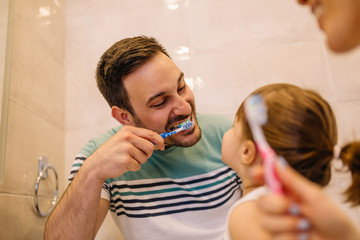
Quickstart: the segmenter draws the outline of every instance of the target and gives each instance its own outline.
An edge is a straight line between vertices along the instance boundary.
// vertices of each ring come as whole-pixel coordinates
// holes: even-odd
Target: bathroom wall
[[[34,196],[35,186],[38,174],[38,156],[46,156],[56,169],[59,176],[59,190],[61,195],[64,190],[65,124],[65,72],[64,65],[65,43],[65,29],[64,0],[11,0],[15,11],[12,48],[10,91],[8,114],[7,137],[4,184],[0,184],[0,239],[43,239],[43,231],[46,218],[38,216],[35,211],[34,202]],[[48,180],[41,180],[39,187],[39,206],[41,211],[47,211],[55,186],[55,175],[50,170]]]
[[[115,42],[123,38],[139,35],[150,35],[155,37],[166,47],[176,63],[184,72],[188,84],[192,87],[195,94],[198,112],[223,114],[233,117],[240,103],[254,89],[264,84],[278,82],[286,82],[317,90],[332,104],[337,116],[341,144],[360,137],[360,112],[354,109],[360,109],[360,85],[358,79],[360,75],[360,49],[345,55],[339,56],[328,51],[314,18],[307,8],[298,6],[295,0],[286,1],[282,0],[265,1],[261,0],[125,0],[106,0],[102,1],[90,0],[66,1],[66,58],[65,62],[66,72],[66,156],[65,175],[69,173],[74,156],[90,137],[94,137],[117,124],[111,117],[109,107],[97,89],[94,77],[97,62],[102,53]],[[341,203],[340,189],[349,183],[348,175],[334,170],[335,174],[329,192]],[[112,236],[118,236],[119,232],[111,225],[100,230],[98,239],[108,239]],[[359,211],[342,205],[355,221],[359,221]],[[109,218],[105,221],[111,222]]]
[[[0,184],[0,239],[41,239],[46,218],[37,216],[34,207],[34,189],[37,176],[39,155],[46,156],[58,171],[61,196],[67,184],[66,179],[75,155],[89,139],[118,124],[110,117],[110,109],[96,88],[94,76],[96,64],[101,54],[114,42],[126,37],[144,34],[153,36],[162,42],[180,68],[185,72],[186,80],[195,93],[198,112],[223,114],[233,117],[239,104],[249,92],[261,85],[274,82],[289,82],[318,90],[332,105],[336,112],[339,125],[340,144],[360,137],[360,112],[353,109],[360,109],[360,86],[358,82],[360,57],[360,49],[341,56],[329,52],[323,42],[323,37],[308,10],[297,6],[296,1],[230,0],[108,0],[101,1],[89,0],[66,1],[62,0],[12,0],[15,8],[12,50],[11,74],[4,184]],[[50,179],[40,181],[40,201],[42,209],[46,211],[54,186],[54,175],[49,171]],[[328,192],[341,203],[340,190],[349,182],[348,175],[334,170],[334,178]],[[108,216],[96,239],[121,239],[121,234]],[[354,220],[359,222],[359,210],[350,208],[344,204],[341,205]]]

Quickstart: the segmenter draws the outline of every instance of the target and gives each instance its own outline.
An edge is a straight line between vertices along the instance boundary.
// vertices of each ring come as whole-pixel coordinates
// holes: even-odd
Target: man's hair
[[[312,181],[324,186],[329,183],[331,175],[331,162],[333,158],[333,149],[337,142],[337,127],[335,118],[332,110],[328,103],[317,93],[311,90],[307,90],[290,84],[271,84],[262,87],[254,91],[251,95],[256,94],[261,94],[267,108],[268,119],[267,123],[263,126],[264,134],[269,144],[279,156],[283,156],[293,168]],[[242,103],[236,115],[236,119],[241,123],[245,139],[254,140],[244,114],[244,106]]]
[[[131,38],[126,38],[113,44],[101,57],[96,69],[96,79],[98,88],[110,106],[118,106],[118,107],[126,110],[134,115],[134,111],[130,103],[128,95],[123,83],[124,78],[135,71],[160,52],[171,58],[164,48],[154,37],[139,36]]]

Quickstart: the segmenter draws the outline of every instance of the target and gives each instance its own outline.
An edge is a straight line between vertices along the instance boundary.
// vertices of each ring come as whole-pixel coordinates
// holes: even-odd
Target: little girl
[[[279,156],[283,157],[291,167],[313,182],[323,186],[329,183],[331,175],[331,162],[334,157],[334,147],[337,142],[337,128],[335,118],[330,106],[320,95],[313,91],[304,89],[290,84],[270,84],[256,90],[250,95],[257,94],[261,95],[267,108],[268,121],[263,127],[264,134],[269,144]],[[260,239],[265,240],[270,238],[261,226],[260,214],[255,202],[258,197],[267,193],[267,188],[253,181],[251,177],[251,168],[263,162],[256,148],[244,111],[244,103],[242,103],[237,112],[233,127],[224,135],[222,149],[223,161],[236,171],[242,180],[242,186],[243,196],[238,202],[234,204],[229,213],[227,225],[228,229],[225,239]],[[308,222],[304,219],[300,224],[299,228],[308,228]]]

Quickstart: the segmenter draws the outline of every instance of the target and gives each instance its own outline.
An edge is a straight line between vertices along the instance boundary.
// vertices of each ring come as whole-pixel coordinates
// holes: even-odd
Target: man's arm
[[[164,140],[160,135],[150,130],[127,126],[123,128],[95,151],[91,156],[86,159],[70,185],[48,219],[45,228],[45,239],[75,239],[79,240],[86,239],[94,239],[96,233],[100,227],[106,215],[109,205],[109,201],[100,200],[102,187],[106,179],[118,177],[129,171],[136,171],[140,169],[142,164],[151,156],[154,149],[154,144],[161,149],[164,149]]]
[[[45,239],[94,239],[96,232],[100,227],[105,217],[108,210],[109,203],[107,200],[107,206],[102,203],[100,208],[100,198],[103,182],[93,176],[92,169],[87,169],[85,162],[78,173],[49,217],[45,229]]]
[[[105,199],[100,199],[100,204],[97,219],[95,226],[95,235],[96,235],[100,228],[107,214],[109,207],[109,201]]]

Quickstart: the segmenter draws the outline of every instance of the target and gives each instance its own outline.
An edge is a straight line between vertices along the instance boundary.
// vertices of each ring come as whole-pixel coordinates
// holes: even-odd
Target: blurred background
[[[340,55],[329,52],[316,22],[309,9],[299,6],[295,0],[250,0],[102,0],[10,0],[6,58],[8,66],[5,70],[5,80],[2,121],[3,181],[0,185],[0,239],[42,239],[46,217],[39,217],[34,206],[34,190],[39,172],[39,156],[45,156],[58,172],[59,196],[63,193],[67,185],[67,180],[74,157],[86,142],[118,124],[111,116],[109,107],[96,87],[95,76],[96,65],[103,52],[119,39],[141,35],[153,36],[163,44],[175,62],[184,73],[187,83],[195,93],[197,112],[223,114],[233,118],[239,105],[250,92],[265,84],[279,82],[291,83],[318,91],[332,106],[336,114],[339,130],[339,146],[360,137],[360,67],[360,49]],[[333,179],[327,190],[339,204],[343,201],[340,193],[350,183],[349,175],[342,171],[340,162],[335,162]],[[42,210],[48,209],[56,180],[52,171],[49,171],[49,178],[41,180],[39,195]],[[121,239],[121,233],[115,228],[109,214],[96,239]],[[360,211],[345,204],[341,205],[354,220],[360,223]],[[2,4],[1,9],[8,7]]]

